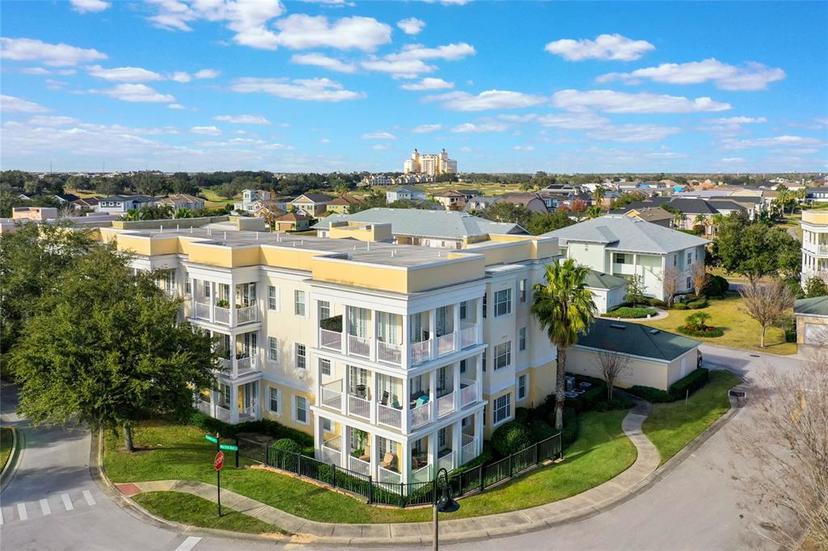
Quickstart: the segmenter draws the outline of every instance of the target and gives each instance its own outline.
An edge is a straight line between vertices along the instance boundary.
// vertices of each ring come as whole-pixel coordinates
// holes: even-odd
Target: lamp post
[[[438,513],[449,513],[457,511],[461,506],[452,498],[448,472],[445,468],[440,468],[437,473],[433,481],[433,551],[438,551],[439,544]],[[438,490],[440,490],[440,496],[438,500]]]

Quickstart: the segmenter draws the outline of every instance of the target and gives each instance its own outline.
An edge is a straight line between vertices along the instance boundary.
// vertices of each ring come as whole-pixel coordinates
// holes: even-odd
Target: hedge
[[[708,274],[708,277],[702,289],[702,294],[709,297],[716,297],[723,298],[726,296],[729,289],[729,282],[724,277],[716,275]]]
[[[636,319],[645,318],[651,315],[655,315],[657,312],[653,307],[618,307],[608,312],[608,316],[629,319]]]
[[[690,328],[685,325],[683,325],[676,328],[681,333],[689,336],[698,337],[709,337],[707,338],[719,337],[724,334],[724,330],[719,327],[707,327],[706,330],[701,331],[695,330]]]
[[[504,457],[508,456],[529,446],[533,443],[529,429],[524,425],[515,421],[510,421],[497,428],[492,435],[491,442],[494,449],[500,456]]]
[[[704,308],[708,306],[708,303],[706,299],[701,299],[692,301],[686,303],[686,306],[691,309],[700,309]]]
[[[664,402],[671,402],[675,400],[668,392],[652,387],[640,385],[636,385],[624,390],[629,393],[639,397],[647,401],[655,403]]]
[[[676,310],[687,310],[688,308],[687,304],[678,302],[673,305],[673,309]]]
[[[236,425],[230,424],[196,411],[190,416],[190,423],[197,426],[210,433],[217,433],[227,437],[233,437],[243,433],[256,433],[268,435],[275,439],[289,438],[297,443],[304,449],[314,447],[313,437],[303,432],[282,425],[274,421],[266,419],[241,423]]]
[[[688,375],[674,383],[665,391],[651,387],[637,385],[624,390],[629,393],[651,402],[670,402],[682,399],[688,394],[688,390],[690,395],[706,384],[709,379],[709,370],[706,368],[697,368]]]

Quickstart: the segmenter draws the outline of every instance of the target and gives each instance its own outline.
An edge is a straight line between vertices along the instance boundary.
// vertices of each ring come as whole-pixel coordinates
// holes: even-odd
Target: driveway
[[[753,509],[749,504],[733,465],[744,460],[733,454],[727,437],[752,419],[753,412],[749,404],[676,467],[665,473],[663,479],[610,510],[580,521],[522,535],[449,546],[453,549],[475,551],[510,549],[600,551],[618,549],[712,551],[750,548],[755,551],[775,548],[764,535]],[[15,395],[13,387],[3,387],[3,421],[17,422],[22,429],[26,443],[17,471],[0,497],[3,523],[0,527],[4,549],[47,551],[51,550],[196,551],[258,550],[300,546],[199,534],[189,534],[147,522],[128,509],[122,509],[101,492],[88,471],[90,433],[78,428],[31,428],[13,416]],[[704,346],[705,359],[713,368],[727,368],[748,377],[760,366],[769,365],[774,369],[796,369],[800,360]]]

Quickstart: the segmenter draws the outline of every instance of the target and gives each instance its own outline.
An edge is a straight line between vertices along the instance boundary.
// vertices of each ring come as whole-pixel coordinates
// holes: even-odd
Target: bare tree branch
[[[598,362],[601,369],[602,375],[607,385],[607,398],[609,402],[613,399],[613,390],[617,380],[629,367],[629,357],[609,350],[602,350],[598,352]]]
[[[760,324],[762,329],[760,343],[761,348],[765,348],[765,337],[767,328],[779,322],[793,305],[795,299],[789,288],[778,279],[769,284],[757,284],[742,288],[739,292],[743,300],[744,306],[748,315]]]

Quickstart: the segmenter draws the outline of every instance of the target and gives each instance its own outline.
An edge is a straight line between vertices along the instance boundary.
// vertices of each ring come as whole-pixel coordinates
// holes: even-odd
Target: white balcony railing
[[[230,325],[230,309],[216,306],[214,309],[214,319],[215,323],[226,325]]]
[[[432,481],[431,474],[431,464],[426,464],[426,465],[417,469],[412,469],[410,477],[411,481],[420,482],[427,482]]]
[[[321,389],[321,400],[323,405],[330,408],[340,411],[342,410],[342,400],[341,381],[337,381],[339,384],[339,388],[334,388],[331,384],[323,386]]]
[[[400,429],[402,421],[402,410],[394,408],[381,404],[377,404],[377,422],[381,424]]]
[[[464,407],[472,403],[476,400],[477,389],[476,388],[476,383],[473,381],[465,382],[461,383],[467,385],[463,386],[460,391],[460,408]]]
[[[410,424],[411,428],[416,428],[425,424],[431,420],[431,403],[425,403],[409,411],[410,419]]]
[[[379,341],[377,343],[377,361],[398,365],[401,365],[402,349],[401,345]]]
[[[321,460],[326,463],[331,464],[341,465],[341,451],[332,447],[328,441],[323,444],[321,448]]]
[[[464,433],[463,435],[463,443],[461,453],[461,464],[465,464],[475,458],[476,444],[476,440],[473,435],[469,435]]]
[[[250,406],[246,408],[239,408],[239,419],[242,421],[256,420],[257,416],[257,406],[255,403]]]
[[[348,468],[352,471],[368,476],[370,472],[370,463],[353,456],[349,456],[349,466]]]
[[[220,358],[219,361],[220,366],[225,373],[231,373],[233,368],[232,361],[231,359],[227,358]]]
[[[252,357],[248,356],[246,357],[236,358],[236,371],[240,374],[247,371],[255,369],[255,363]]]
[[[448,453],[439,457],[437,464],[438,468],[444,468],[449,472],[453,470],[454,466],[454,450]]]
[[[348,335],[348,354],[368,358],[370,355],[370,338],[361,337],[354,335]]]
[[[230,409],[217,405],[216,408],[216,418],[222,421],[226,422],[230,422]]]
[[[210,320],[210,303],[197,302],[193,302],[192,315],[193,318],[203,320]]]
[[[239,324],[251,323],[257,321],[257,309],[255,305],[250,306],[238,308],[236,310],[236,323]]]
[[[320,347],[325,348],[330,350],[341,351],[342,347],[342,333],[332,331],[320,328]]]
[[[212,404],[208,401],[206,401],[199,399],[196,402],[196,407],[198,411],[206,415],[212,415]]]
[[[438,417],[442,417],[454,411],[455,406],[454,402],[455,392],[450,392],[442,396],[438,397],[437,402],[437,412]]]
[[[470,325],[462,328],[460,332],[460,347],[465,348],[476,344],[477,340],[477,327],[474,325]]]
[[[370,418],[370,401],[363,399],[349,393],[348,398],[348,412],[349,414],[368,419]]]
[[[384,468],[380,466],[378,469],[379,481],[387,483],[401,483],[401,474],[395,471],[390,470]]]
[[[438,336],[436,340],[437,355],[439,356],[455,351],[455,333],[452,332],[444,335]]]
[[[411,364],[414,365],[426,361],[430,358],[431,340],[424,340],[426,341],[415,342],[410,345],[410,350]]]

